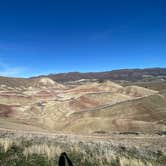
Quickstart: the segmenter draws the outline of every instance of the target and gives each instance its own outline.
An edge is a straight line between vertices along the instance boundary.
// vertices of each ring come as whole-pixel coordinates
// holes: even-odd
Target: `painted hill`
[[[48,88],[49,87],[61,89],[65,88],[65,86],[59,83],[58,83],[55,81],[47,77],[42,77],[44,78],[38,78],[33,80],[34,84],[32,84],[32,86],[37,87],[41,88],[39,87],[44,87]]]
[[[155,113],[159,107],[164,110],[165,108],[165,97],[161,96],[160,92],[137,86],[127,86],[125,87],[111,81],[99,81],[91,80],[84,82],[84,80],[75,82],[73,85],[67,83],[64,85],[57,82],[47,77],[38,77],[40,78],[26,79],[16,79],[10,78],[8,83],[3,82],[0,86],[0,125],[3,127],[18,129],[26,125],[30,130],[36,128],[49,131],[60,131],[72,133],[87,133],[92,134],[97,131],[102,130],[107,132],[120,131],[146,131],[149,129],[150,132],[160,131],[165,129],[164,124],[158,124],[166,114],[161,111]],[[11,86],[12,80],[14,80],[14,86]],[[151,126],[157,126],[152,128]]]
[[[145,132],[154,133],[166,130],[166,124],[165,120],[166,114],[166,92],[165,69],[156,68],[158,69],[146,69],[142,70],[138,69],[128,70],[121,70],[108,72],[94,73],[70,73],[31,78],[14,78],[0,77],[0,127],[5,128],[21,129],[25,128],[33,131],[34,129],[55,132],[59,131],[62,132],[82,134],[91,134],[102,131],[107,133],[114,132]],[[113,78],[117,80],[122,79],[121,81],[113,81]],[[153,81],[148,81],[149,79],[153,79]]]
[[[64,130],[71,131],[75,133],[91,133],[99,131],[103,131],[108,132],[112,131],[117,132],[117,131],[122,132],[142,132],[147,133],[156,132],[160,130],[166,130],[166,119],[165,121],[166,113],[166,97],[157,94],[146,98],[124,102],[110,106],[79,112],[71,114],[69,118],[71,119],[72,123],[70,122],[66,125],[65,126]]]

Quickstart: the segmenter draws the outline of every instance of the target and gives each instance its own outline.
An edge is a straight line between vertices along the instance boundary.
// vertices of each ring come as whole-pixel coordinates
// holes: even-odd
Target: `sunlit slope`
[[[10,128],[10,124],[14,124],[11,128],[19,129],[25,125],[29,127],[29,131],[34,127],[54,132],[55,131],[79,133],[92,133],[98,131],[104,131],[108,132],[117,131],[147,131],[151,132],[154,131],[165,130],[164,121],[162,121],[166,116],[165,111],[166,101],[164,94],[160,95],[156,91],[137,86],[129,86],[123,87],[116,83],[110,81],[100,82],[88,82],[81,84],[76,84],[72,87],[66,84],[65,85],[58,83],[55,81],[45,77],[43,78],[38,78],[31,80],[28,85],[24,86],[13,87],[2,85],[0,87],[0,127],[6,128]]]
[[[166,96],[157,94],[155,95],[140,99],[121,103],[106,107],[87,111],[78,112],[73,114],[69,117],[71,120],[69,124],[65,126],[64,130],[69,131],[71,131],[77,133],[92,133],[96,131],[104,131],[108,132],[113,131],[122,131],[127,132],[125,131],[147,132],[154,132],[162,130],[166,130]]]

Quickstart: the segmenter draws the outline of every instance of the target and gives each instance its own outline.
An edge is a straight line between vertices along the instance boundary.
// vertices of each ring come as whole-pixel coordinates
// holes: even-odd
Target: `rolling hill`
[[[92,134],[99,131],[104,131],[105,133],[118,132],[139,132],[154,133],[166,130],[165,118],[166,116],[166,97],[164,89],[160,90],[153,90],[154,88],[149,89],[137,82],[137,85],[131,83],[124,86],[123,84],[118,84],[109,80],[105,80],[99,81],[94,79],[73,81],[73,82],[60,83],[48,77],[40,77],[27,79],[13,78],[6,78],[2,77],[0,80],[0,127],[5,128],[10,128],[19,129],[24,128],[27,130],[37,130],[54,132],[57,131],[66,133],[85,134]]]

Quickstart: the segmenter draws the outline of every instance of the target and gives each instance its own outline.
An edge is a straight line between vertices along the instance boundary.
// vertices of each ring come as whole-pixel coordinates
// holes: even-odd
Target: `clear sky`
[[[22,77],[26,77],[41,74],[75,71],[87,72],[88,71],[102,71],[123,68],[136,68],[159,67],[166,67],[166,0],[0,0],[0,75]]]

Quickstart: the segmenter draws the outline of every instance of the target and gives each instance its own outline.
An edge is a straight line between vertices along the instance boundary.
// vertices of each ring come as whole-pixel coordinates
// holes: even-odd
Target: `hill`
[[[29,130],[34,130],[34,128],[41,130],[52,131],[58,131],[80,133],[88,133],[92,134],[96,131],[103,130],[107,132],[118,131],[140,131],[147,131],[148,128],[152,132],[165,130],[164,124],[160,125],[156,124],[159,120],[163,120],[164,114],[159,112],[159,119],[154,119],[156,109],[160,106],[164,111],[165,104],[164,106],[165,97],[161,97],[158,91],[152,90],[134,85],[134,86],[129,85],[125,87],[111,81],[81,82],[74,83],[73,85],[69,84],[64,85],[53,80],[47,77],[38,77],[40,78],[26,79],[15,79],[15,84],[17,81],[24,81],[24,85],[20,82],[16,86],[10,87],[9,84],[1,84],[0,89],[0,123],[2,127],[13,128],[17,129],[23,127],[27,129],[29,125]],[[156,95],[154,102],[151,102],[151,97]],[[145,120],[143,119],[149,115],[150,120]],[[11,84],[13,79],[14,78],[9,78]],[[153,125],[157,128],[150,129]],[[159,105],[155,104],[159,100]],[[152,124],[151,119],[155,120]],[[136,104],[139,100],[140,104]]]
[[[73,73],[66,74],[52,75],[42,77],[30,78],[14,78],[0,77],[0,127],[5,128],[24,129],[54,132],[63,132],[81,134],[93,134],[99,131],[104,131],[105,133],[120,132],[137,132],[154,133],[164,131],[166,130],[166,124],[165,120],[166,114],[166,84],[164,80],[165,76],[165,69],[156,68],[158,69],[145,69],[121,70],[109,72],[95,73],[76,73],[77,76]],[[116,73],[119,73],[116,81],[111,81],[110,79],[115,77]],[[153,81],[148,81],[149,78],[153,78]],[[66,82],[62,82],[64,78]],[[123,77],[124,80],[119,80]],[[56,77],[60,75],[62,77]],[[130,79],[127,81],[124,79]]]
[[[118,132],[116,131],[123,132],[136,132],[151,133],[156,132],[160,130],[166,130],[166,119],[165,121],[166,113],[166,95],[161,95],[158,94],[136,100],[129,101],[116,104],[112,105],[104,106],[100,108],[93,109],[86,111],[77,112],[70,115],[71,122],[65,126],[64,130],[71,131],[77,133],[94,133],[98,131],[110,132]]]

